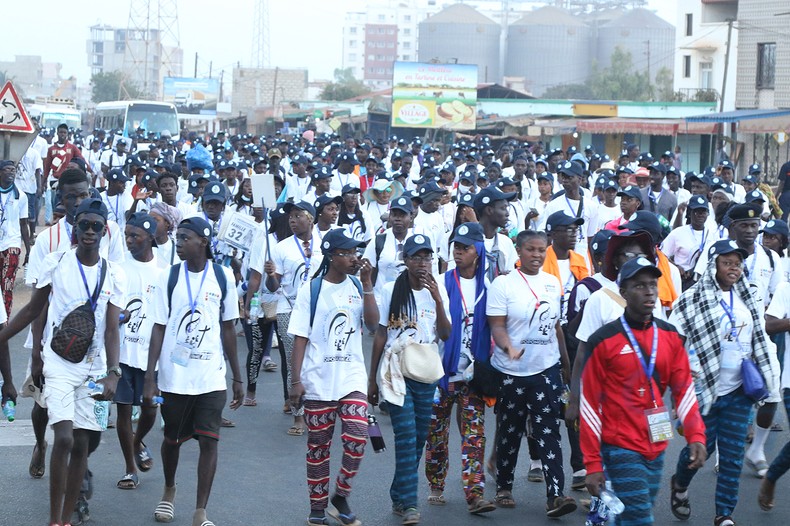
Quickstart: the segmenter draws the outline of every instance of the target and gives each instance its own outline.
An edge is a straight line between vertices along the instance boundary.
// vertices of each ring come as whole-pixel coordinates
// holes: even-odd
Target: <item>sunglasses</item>
[[[96,233],[102,232],[105,228],[105,223],[100,221],[81,220],[77,224],[78,228],[83,232],[87,232],[89,229],[94,231]]]

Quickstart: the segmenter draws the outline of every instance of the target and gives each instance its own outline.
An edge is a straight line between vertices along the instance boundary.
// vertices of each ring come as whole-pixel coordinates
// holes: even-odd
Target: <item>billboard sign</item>
[[[219,80],[211,78],[199,78],[165,77],[163,95],[164,101],[175,105],[179,114],[185,114],[215,116],[217,112],[217,105],[219,97]]]
[[[459,130],[476,128],[477,66],[461,64],[441,64],[406,62],[395,62],[393,69],[392,118],[391,126],[396,127],[427,128],[438,128]]]

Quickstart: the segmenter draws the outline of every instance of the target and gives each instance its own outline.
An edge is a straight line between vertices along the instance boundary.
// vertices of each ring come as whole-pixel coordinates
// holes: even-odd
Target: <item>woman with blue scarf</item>
[[[425,471],[432,492],[427,502],[434,505],[446,504],[443,493],[449,462],[448,444],[453,404],[458,404],[462,447],[462,477],[469,513],[478,514],[494,511],[497,506],[483,498],[485,485],[484,464],[485,440],[485,402],[480,394],[475,392],[464,379],[464,372],[472,367],[475,360],[488,361],[491,349],[491,337],[485,313],[486,304],[485,250],[483,228],[477,223],[463,223],[456,228],[452,243],[456,268],[444,274],[445,287],[448,293],[450,316],[452,325],[450,336],[444,347],[443,361],[445,376],[439,381],[438,398],[434,400],[433,411],[426,449]]]

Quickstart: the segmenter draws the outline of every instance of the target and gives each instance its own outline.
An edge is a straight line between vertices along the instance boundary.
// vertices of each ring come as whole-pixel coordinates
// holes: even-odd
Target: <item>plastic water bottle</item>
[[[600,500],[605,504],[609,511],[612,518],[623,513],[625,507],[621,500],[617,496],[612,489],[611,483],[608,480],[605,485],[605,489],[600,492]]]
[[[249,324],[254,324],[258,322],[259,315],[260,311],[260,302],[258,293],[255,293],[252,298],[250,302],[249,319]]]
[[[591,498],[590,509],[585,522],[585,526],[605,526],[609,517],[608,509],[599,497],[593,496]]]
[[[374,415],[368,415],[368,432],[370,441],[375,453],[380,453],[386,450],[385,443],[380,428]]]
[[[693,378],[697,377],[701,371],[701,366],[700,361],[695,349],[688,349],[688,356],[690,368],[691,373]]]
[[[104,391],[104,384],[98,383],[93,380],[89,380],[87,383],[87,386],[90,392],[89,396],[96,398],[97,397],[102,395]]]
[[[433,405],[437,405],[440,403],[441,399],[441,391],[439,387],[437,386],[435,390],[433,401]]]
[[[8,400],[3,403],[2,408],[3,413],[8,422],[13,422],[15,419],[15,414],[16,410],[15,402],[11,400]]]

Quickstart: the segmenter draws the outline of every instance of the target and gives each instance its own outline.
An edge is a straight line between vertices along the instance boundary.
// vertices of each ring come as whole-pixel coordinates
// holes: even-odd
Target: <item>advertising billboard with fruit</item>
[[[395,62],[393,70],[392,115],[392,127],[455,129],[454,130],[474,129],[476,125],[477,65],[403,62]]]

